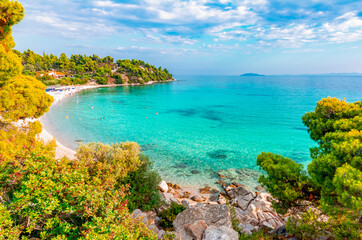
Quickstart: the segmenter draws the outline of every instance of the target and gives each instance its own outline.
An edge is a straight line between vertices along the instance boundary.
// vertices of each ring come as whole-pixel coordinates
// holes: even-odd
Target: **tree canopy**
[[[133,208],[143,208],[140,204],[144,204],[151,209],[157,206],[160,202],[159,194],[155,182],[159,178],[150,169],[149,164],[145,162],[140,154],[139,146],[135,143],[124,143],[109,145],[92,143],[81,147],[77,152],[78,160],[72,160],[65,158],[55,159],[55,140],[45,143],[37,137],[43,128],[39,121],[20,124],[18,120],[28,118],[37,118],[47,111],[53,99],[45,91],[45,85],[33,77],[23,75],[21,61],[19,52],[11,50],[15,45],[11,36],[11,27],[22,19],[25,9],[16,1],[2,0],[0,4],[0,148],[0,239],[130,239],[157,239],[154,233],[141,222],[131,218],[128,208],[128,200]],[[136,189],[147,189],[146,193],[151,193],[154,197],[148,200],[129,197],[129,193]],[[65,68],[73,65],[64,55],[60,55],[59,62],[59,67]],[[144,178],[144,182],[130,183],[136,173]],[[108,63],[113,59],[108,58],[104,61]],[[50,59],[58,59],[54,54]],[[143,173],[137,173],[139,167]],[[26,69],[33,69],[28,64]],[[31,56],[29,62],[33,61]]]
[[[91,79],[95,79],[100,84],[114,83],[118,84],[131,83],[138,83],[143,84],[150,81],[161,82],[172,79],[172,76],[167,69],[158,68],[143,61],[133,59],[117,60],[115,64],[114,58],[108,56],[101,58],[96,55],[89,56],[77,54],[72,55],[68,58],[66,54],[62,52],[59,57],[55,55],[42,53],[42,55],[37,54],[30,50],[27,50],[22,53],[18,52],[16,53],[21,56],[23,67],[24,65],[23,73],[27,75],[34,76],[47,85],[52,85],[59,84],[63,85],[78,84],[83,84],[87,82]],[[55,79],[54,77],[50,77],[45,73],[52,70],[63,72],[68,77],[65,81],[62,79]]]
[[[349,103],[344,100],[329,97],[319,101],[314,111],[307,113],[303,116],[303,122],[308,128],[311,138],[319,144],[311,149],[312,162],[308,166],[308,175],[303,169],[302,165],[296,163],[290,159],[271,153],[263,153],[258,156],[257,164],[268,174],[261,177],[260,181],[276,199],[274,206],[279,212],[284,213],[296,207],[305,212],[302,219],[290,218],[289,227],[290,231],[301,235],[305,238],[311,238],[316,235],[340,239],[362,239],[360,221],[362,214],[362,101]],[[312,210],[311,206],[315,207],[320,211]]]

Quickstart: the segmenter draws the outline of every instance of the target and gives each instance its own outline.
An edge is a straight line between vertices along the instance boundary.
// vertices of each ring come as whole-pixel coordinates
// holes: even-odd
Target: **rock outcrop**
[[[162,230],[159,229],[158,226],[159,219],[154,211],[144,212],[139,209],[135,209],[131,214],[131,216],[135,221],[142,222],[152,231],[158,236],[158,239],[162,239],[164,234],[166,234],[166,232]]]
[[[277,229],[285,225],[285,221],[283,220],[282,216],[277,213],[271,206],[271,198],[270,194],[266,193],[255,193],[247,189],[243,186],[235,187],[235,185],[225,187],[225,190],[230,199],[230,203],[235,207],[235,216],[239,223],[239,227],[242,231],[244,233],[250,234],[251,232],[259,230],[262,227],[267,227],[271,229]]]
[[[238,240],[238,235],[236,231],[232,229],[231,224],[231,217],[229,207],[225,205],[208,205],[203,207],[190,208],[178,214],[176,218],[173,223],[176,233],[176,237],[183,240],[202,239],[224,239],[224,238],[215,238],[215,236],[225,236],[227,235],[231,238],[226,238],[225,239]],[[209,230],[206,232],[207,228]]]
[[[173,202],[184,205],[186,210],[179,214],[173,223],[179,239],[233,239],[238,234],[231,227],[231,220],[229,208],[224,204],[230,203],[233,208],[233,218],[238,224],[237,230],[247,235],[264,228],[268,228],[271,230],[275,230],[286,225],[282,216],[278,214],[271,206],[271,194],[264,192],[254,192],[249,190],[243,185],[234,181],[228,185],[223,181],[222,190],[213,189],[207,186],[198,190],[191,188],[183,188],[171,183],[167,183],[163,181],[159,186],[164,201],[170,205]],[[263,190],[259,185],[258,189]]]

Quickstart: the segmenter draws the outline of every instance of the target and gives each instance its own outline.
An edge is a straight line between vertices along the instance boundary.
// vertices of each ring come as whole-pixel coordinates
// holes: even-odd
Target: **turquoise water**
[[[80,140],[84,143],[94,141],[109,143],[128,141],[134,141],[140,144],[145,154],[149,156],[163,179],[184,185],[202,186],[206,184],[213,185],[217,180],[217,172],[231,176],[249,186],[255,187],[257,175],[253,170],[257,170],[256,157],[262,151],[279,153],[305,165],[310,162],[309,148],[315,144],[309,137],[301,119],[304,113],[313,110],[320,99],[329,96],[344,98],[348,101],[362,100],[362,77],[322,77],[280,76],[258,77],[220,76],[179,76],[177,82],[146,86],[115,87],[86,90],[53,105],[47,115],[41,119],[47,130],[66,146],[73,148],[77,147],[76,141]],[[240,168],[251,170],[239,172]]]

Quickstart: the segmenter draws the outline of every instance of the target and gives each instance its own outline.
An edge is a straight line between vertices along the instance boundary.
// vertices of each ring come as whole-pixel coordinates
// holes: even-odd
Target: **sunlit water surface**
[[[183,185],[203,186],[207,184],[213,186],[218,179],[217,172],[228,177],[230,181],[238,181],[253,188],[257,185],[258,169],[256,165],[256,156],[262,152],[274,152],[292,158],[297,162],[306,165],[310,162],[309,148],[315,144],[309,137],[307,130],[301,119],[304,113],[313,110],[320,99],[328,96],[332,96],[350,101],[362,100],[362,77],[280,76],[249,77],[229,76],[179,76],[177,82],[146,86],[115,87],[86,90],[53,105],[42,121],[47,130],[66,146],[75,149],[78,141],[85,143],[94,141],[108,143],[134,141],[140,144],[144,154],[149,156],[154,163],[154,168],[159,172],[163,179]]]

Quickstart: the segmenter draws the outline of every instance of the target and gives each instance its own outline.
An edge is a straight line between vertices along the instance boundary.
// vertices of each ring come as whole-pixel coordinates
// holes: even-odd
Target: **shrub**
[[[98,84],[105,85],[108,83],[108,78],[106,77],[94,77],[94,78]]]
[[[132,172],[126,177],[122,180],[122,184],[130,186],[128,192],[131,193],[125,197],[128,201],[128,207],[131,212],[136,209],[141,209],[144,211],[148,211],[157,208],[161,205],[161,197],[159,192],[157,188],[159,183],[161,179],[157,172],[152,169],[152,164],[147,156],[141,156],[141,165],[136,171]]]
[[[268,191],[274,196],[278,196],[278,201],[273,201],[273,206],[279,213],[285,213],[289,208],[301,205],[301,200],[308,199],[313,189],[309,179],[301,164],[296,163],[290,159],[277,154],[269,153],[261,153],[257,158],[257,165],[261,167],[267,174],[267,176],[260,176],[259,181],[263,186],[266,186]]]
[[[360,219],[362,215],[362,150],[362,102],[347,103],[346,101],[328,97],[318,102],[315,110],[302,116],[303,122],[308,128],[311,138],[317,142],[318,146],[311,149],[312,162],[308,166],[308,177],[301,167],[293,161],[279,155],[262,153],[258,158],[258,164],[268,175],[260,178],[260,182],[267,187],[269,192],[279,201],[272,203],[278,212],[284,213],[292,207],[298,207],[307,204],[313,206],[309,208],[302,208],[303,213],[301,217],[290,216],[287,227],[288,231],[304,239],[309,239],[326,236],[333,239],[362,239]]]
[[[172,201],[171,206],[169,209],[165,209],[159,213],[161,214],[158,215],[161,219],[159,224],[167,230],[173,230],[173,222],[178,214],[185,210],[186,208],[182,205],[173,202]]]

